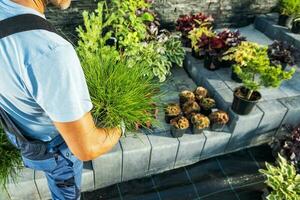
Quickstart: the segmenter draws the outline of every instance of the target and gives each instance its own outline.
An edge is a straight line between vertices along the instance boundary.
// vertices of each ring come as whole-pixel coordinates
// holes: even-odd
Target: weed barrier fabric
[[[209,200],[256,200],[260,199],[265,187],[264,178],[257,170],[261,168],[265,168],[264,162],[274,163],[275,160],[272,155],[271,150],[267,145],[260,146],[202,161],[192,165],[144,178],[121,183],[91,192],[83,193],[83,200],[98,200],[102,199],[109,200],[123,199],[138,200],[190,200],[194,199]]]

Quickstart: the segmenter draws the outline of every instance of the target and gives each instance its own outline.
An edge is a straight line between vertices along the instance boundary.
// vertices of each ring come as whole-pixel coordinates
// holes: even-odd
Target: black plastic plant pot
[[[295,19],[292,25],[291,32],[296,34],[300,34],[300,18],[298,18],[297,21]]]
[[[205,129],[199,129],[194,126],[192,126],[192,133],[195,134],[202,134]]]
[[[231,75],[231,79],[236,82],[238,83],[242,83],[242,81],[236,73],[235,74],[234,69],[232,66],[231,71],[232,69]]]
[[[166,123],[168,123],[169,124],[171,120],[179,116],[173,116],[165,115],[165,119]]]
[[[279,15],[278,21],[278,25],[282,26],[286,26],[287,22],[289,18],[289,16],[287,15]]]
[[[201,107],[200,113],[206,116],[208,116],[212,113],[212,109],[207,109],[203,107]]]
[[[188,38],[184,37],[183,36],[181,40],[184,47],[192,48],[191,47],[191,40]]]
[[[178,129],[173,126],[171,126],[171,133],[174,138],[179,138],[183,136],[187,129]]]
[[[226,125],[224,124],[214,123],[211,125],[211,129],[212,131],[221,132],[223,131]]]
[[[218,69],[216,65],[214,64],[213,60],[214,60],[212,56],[205,56],[204,61],[204,67],[209,70],[212,71],[214,71]]]
[[[257,91],[253,92],[253,94],[250,100],[245,99],[247,98],[242,98],[238,93],[246,95],[248,90],[243,87],[238,87],[240,88],[235,89],[234,94],[234,99],[231,107],[234,112],[240,115],[247,115],[252,111],[254,107],[261,98],[261,94],[258,92]]]
[[[278,25],[284,26],[290,29],[291,27],[292,29],[292,24],[295,18],[295,16],[291,16],[283,15],[280,17],[279,16]]]
[[[202,55],[201,55],[198,53],[193,49],[192,50],[192,56],[197,59],[202,60],[206,57]]]
[[[217,69],[222,68],[230,68],[233,64],[233,62],[232,61],[222,60],[220,62],[220,60],[216,58],[217,59],[213,59],[213,62],[215,66]]]

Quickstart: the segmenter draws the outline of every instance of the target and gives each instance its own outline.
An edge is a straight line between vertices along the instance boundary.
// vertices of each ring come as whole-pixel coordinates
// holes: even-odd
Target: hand
[[[124,121],[125,120],[122,120],[119,126],[119,127],[121,130],[121,136],[123,136],[125,134],[126,128]]]

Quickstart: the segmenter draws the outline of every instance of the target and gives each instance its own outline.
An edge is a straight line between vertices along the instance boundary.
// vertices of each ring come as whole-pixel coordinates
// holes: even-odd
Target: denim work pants
[[[80,198],[81,179],[83,166],[83,162],[79,160],[73,155],[60,135],[59,135],[49,142],[45,143],[40,141],[36,141],[28,140],[10,118],[6,112],[0,107],[0,121],[9,140],[13,145],[21,151],[23,162],[25,167],[35,170],[39,170],[45,173],[53,200],[79,200]]]
[[[51,158],[44,160],[30,160],[23,157],[24,166],[36,170],[40,170],[44,172],[46,176],[48,182],[48,186],[50,190],[53,200],[79,200],[80,198],[81,178],[82,176],[83,162],[76,158],[71,152],[65,143],[58,148],[58,152]]]

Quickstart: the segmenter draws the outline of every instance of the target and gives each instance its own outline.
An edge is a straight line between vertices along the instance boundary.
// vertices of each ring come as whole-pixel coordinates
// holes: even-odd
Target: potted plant
[[[286,134],[282,135],[277,135],[273,140],[271,144],[273,154],[274,154],[275,157],[279,153],[286,159],[290,162],[295,165],[297,171],[299,172],[300,170],[300,124],[294,128],[292,128],[289,126],[287,127],[288,131]]]
[[[192,114],[192,113],[196,113],[200,112],[201,108],[200,107],[196,101],[190,101],[186,102],[183,106],[183,112],[188,119],[190,119],[190,118]]]
[[[171,133],[174,138],[182,137],[183,135],[190,126],[189,121],[188,119],[182,116],[175,118],[170,121],[171,129]]]
[[[203,98],[206,98],[208,95],[208,90],[205,88],[200,86],[199,88],[198,86],[194,92],[195,97],[198,102]]]
[[[189,47],[191,47],[191,42],[189,38],[188,37],[189,32],[195,28],[205,25],[206,26],[211,27],[214,20],[212,17],[213,16],[206,16],[206,15],[202,13],[197,13],[199,14],[191,15],[182,15],[177,19],[176,26],[176,30],[181,32],[184,45],[184,46]]]
[[[223,111],[219,110],[219,111],[212,112],[209,116],[209,118],[211,122],[211,129],[214,131],[223,131],[223,130],[225,126],[229,121],[229,117],[227,113]]]
[[[193,134],[200,134],[204,132],[202,131],[206,129],[210,126],[210,122],[209,118],[201,114],[194,114],[191,118],[191,122],[193,126],[192,125],[193,129]]]
[[[233,61],[223,60],[223,55],[229,48],[236,47],[240,45],[242,41],[246,41],[246,37],[241,36],[240,31],[238,30],[232,31],[228,29],[224,29],[224,30],[216,35],[225,42],[225,46],[216,53],[216,59],[214,59],[214,64],[217,68],[226,67],[224,68],[231,67],[234,63]]]
[[[252,44],[253,49],[249,50],[249,55],[244,55],[240,53],[245,53],[248,51],[239,52],[235,52],[236,56],[241,54],[241,57],[238,57],[235,59],[239,61],[234,66],[234,71],[239,77],[243,82],[243,86],[239,87],[234,90],[234,100],[232,106],[232,110],[238,114],[243,115],[249,114],[258,101],[261,99],[261,95],[258,90],[263,86],[266,87],[277,87],[281,85],[282,81],[291,79],[295,71],[294,67],[289,71],[284,71],[281,67],[272,65],[268,57],[267,51],[267,47]],[[239,46],[246,46],[243,44]]]
[[[208,38],[209,40],[207,48],[208,49],[204,49],[206,52],[207,57],[206,55],[204,62],[204,67],[209,70],[213,71],[219,69],[219,65],[216,65],[218,59],[218,55],[220,55],[223,49],[224,50],[226,46],[226,45],[224,40],[218,36],[215,36]]]
[[[170,120],[175,118],[179,116],[181,113],[181,109],[179,104],[174,103],[170,103],[170,105],[169,103],[165,109],[165,121],[168,123],[170,123]]]
[[[212,113],[212,109],[215,108],[216,104],[215,100],[211,98],[205,97],[207,98],[203,98],[199,100],[199,104],[201,107],[201,113],[207,116],[208,116]]]
[[[204,59],[206,57],[209,46],[210,38],[215,37],[216,33],[213,31],[211,27],[208,27],[203,25],[190,31],[188,37],[191,41],[191,46],[194,53],[195,56],[196,54],[196,58],[200,59]]]
[[[300,0],[281,0],[280,3],[280,15],[278,21],[278,25],[285,26],[289,28],[291,28],[292,22],[295,16],[296,15],[300,13]]]
[[[299,16],[293,20],[292,25],[291,32],[295,33],[296,34],[300,34],[300,16]]]
[[[241,83],[242,81],[239,77],[234,71],[234,67],[233,69],[234,64],[237,64],[241,66],[245,66],[247,64],[247,60],[254,57],[255,51],[258,47],[258,44],[251,42],[241,42],[241,44],[237,46],[231,48],[223,54],[223,58],[222,59],[226,61],[230,61],[234,63],[231,69],[232,69],[231,76],[232,80],[237,81],[235,82]]]
[[[195,96],[193,92],[186,90],[182,91],[179,95],[179,100],[182,107],[183,105],[183,104],[189,101],[193,101],[191,102],[195,101]]]
[[[296,50],[293,46],[288,44],[287,42],[277,41],[275,40],[268,48],[268,54],[271,64],[276,65],[281,65],[282,67],[282,69],[286,69],[287,65],[291,66],[295,65],[295,60]]]
[[[297,173],[294,165],[289,163],[286,159],[279,154],[278,155],[277,162],[276,166],[266,163],[266,169],[260,169],[259,172],[264,175],[265,175],[266,179],[265,183],[268,187],[267,197],[263,197],[263,199],[272,200],[298,200],[300,197],[300,175],[298,174]]]

